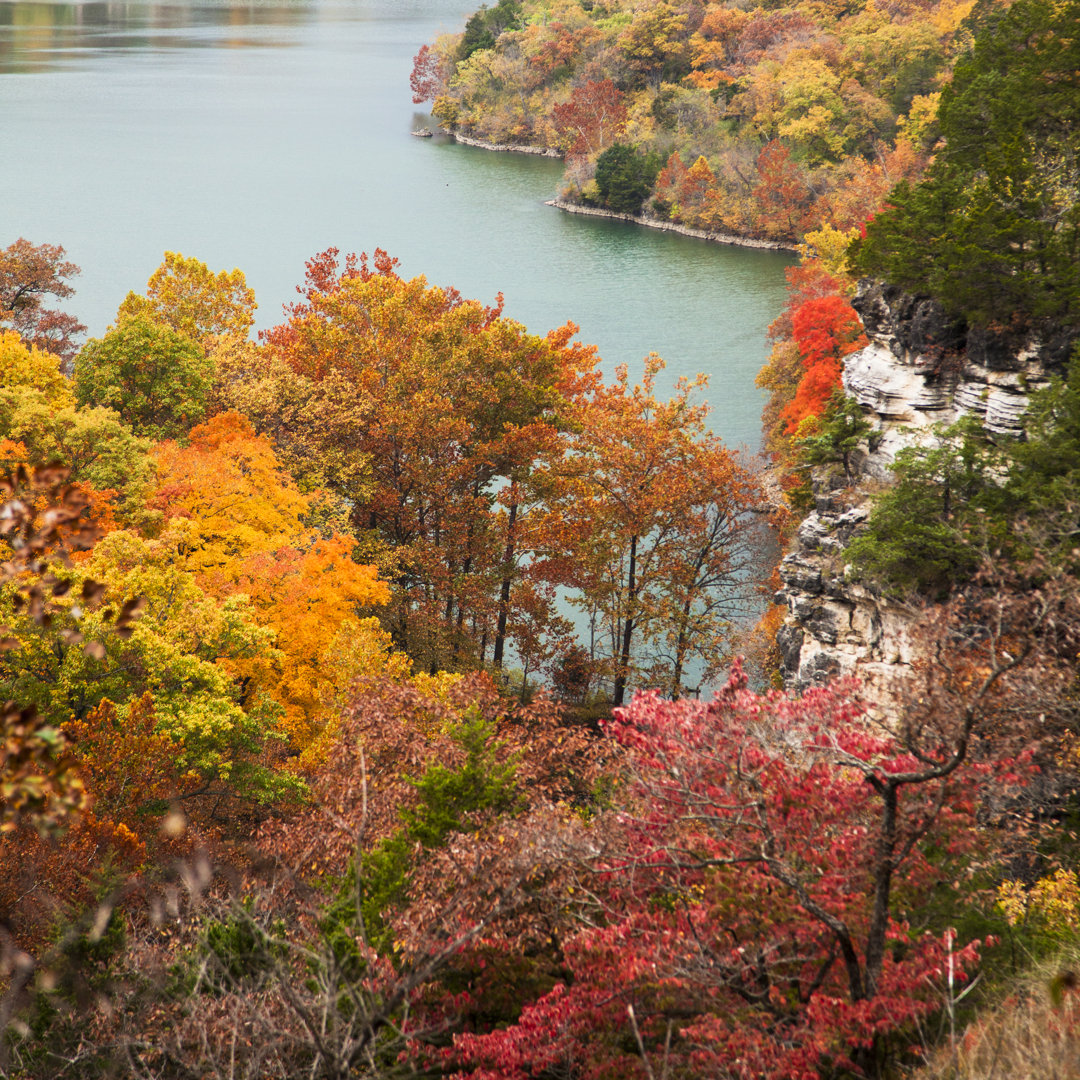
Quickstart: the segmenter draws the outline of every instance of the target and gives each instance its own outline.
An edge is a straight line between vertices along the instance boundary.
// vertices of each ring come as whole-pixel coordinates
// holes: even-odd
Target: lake
[[[13,3],[0,1],[1,247],[23,235],[34,243],[58,243],[83,270],[75,295],[63,305],[100,336],[129,288],[140,291],[168,248],[203,260],[213,269],[240,267],[257,294],[259,327],[274,325],[302,279],[305,259],[330,246],[369,253],[379,246],[401,260],[401,270],[490,303],[501,290],[508,314],[539,334],[570,319],[581,327],[580,339],[598,345],[608,374],[621,362],[640,373],[642,356],[656,350],[668,363],[662,389],[682,374],[709,373],[712,427],[730,444],[757,447],[762,396],[753,380],[766,355],[765,329],[783,304],[787,254],[727,247],[614,222],[567,215],[543,204],[555,193],[562,165],[549,159],[490,152],[408,134],[427,118],[411,104],[408,82],[412,55],[439,33],[459,29],[476,4],[459,0],[297,0],[291,3]]]

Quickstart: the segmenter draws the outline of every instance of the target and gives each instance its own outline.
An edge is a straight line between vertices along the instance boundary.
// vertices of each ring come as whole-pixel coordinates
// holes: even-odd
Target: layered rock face
[[[948,319],[935,301],[875,282],[862,282],[854,301],[871,343],[845,360],[843,382],[847,393],[857,400],[876,429],[868,448],[855,459],[860,480],[853,489],[832,489],[824,475],[815,481],[815,509],[801,524],[793,548],[779,567],[782,587],[776,599],[788,605],[788,618],[779,635],[786,686],[800,690],[839,674],[858,674],[884,708],[898,694],[915,653],[912,639],[914,612],[845,579],[845,545],[870,514],[867,488],[891,480],[890,467],[902,447],[932,441],[937,425],[950,425],[966,412],[979,416],[989,433],[1018,435],[1031,393],[1065,370],[1071,339],[1018,340],[1007,333],[968,332]]]

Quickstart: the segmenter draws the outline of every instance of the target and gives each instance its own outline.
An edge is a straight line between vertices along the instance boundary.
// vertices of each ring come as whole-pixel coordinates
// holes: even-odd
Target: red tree
[[[64,279],[81,273],[78,266],[64,259],[64,247],[48,244],[34,245],[24,238],[19,239],[0,252],[0,326],[9,325],[29,344],[50,352],[70,362],[78,349],[74,339],[86,331],[86,327],[71,315],[44,308],[43,297],[52,296],[62,299],[72,295],[74,290]]]
[[[939,937],[913,931],[907,919],[977,841],[974,813],[980,779],[994,772],[989,764],[971,762],[968,751],[984,700],[1011,662],[990,659],[967,710],[929,715],[899,738],[864,715],[849,686],[812,691],[799,700],[750,692],[739,666],[712,704],[666,701],[654,693],[640,694],[606,726],[628,765],[624,810],[591,830],[596,910],[590,926],[564,943],[568,977],[523,1011],[517,1025],[487,1034],[458,1036],[455,1050],[473,1080],[521,1078],[569,1067],[578,1078],[681,1075],[809,1079],[828,1069],[854,1069],[879,1038],[901,1031],[940,1007],[941,974],[950,961],[961,979],[976,957],[976,943],[956,949],[951,931]]]
[[[794,399],[782,410],[781,419],[786,423],[785,434],[796,434],[800,425],[806,418],[820,416],[833,391],[840,385],[843,358],[867,343],[857,314],[848,301],[838,294],[811,297],[792,312],[792,332],[805,372],[799,384]]]
[[[418,104],[434,99],[442,88],[444,81],[443,65],[440,56],[425,43],[414,58],[410,81],[413,103]]]
[[[792,160],[789,149],[775,140],[770,142],[761,150],[756,163],[759,181],[753,192],[753,197],[759,208],[759,227],[766,235],[786,239],[799,239],[811,221],[808,213],[813,199],[813,192],[804,171]]]
[[[569,157],[584,157],[600,152],[616,140],[626,122],[627,112],[622,93],[609,78],[598,81],[590,80],[574,89],[569,102],[552,106],[552,117],[555,127],[568,146]]]

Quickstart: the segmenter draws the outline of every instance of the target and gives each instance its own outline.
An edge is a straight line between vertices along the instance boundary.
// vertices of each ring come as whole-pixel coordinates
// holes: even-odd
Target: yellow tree
[[[239,270],[212,272],[202,261],[166,250],[163,263],[149,278],[145,297],[130,291],[118,310],[118,321],[129,316],[140,315],[166,325],[205,346],[212,337],[246,338],[254,322],[254,312],[257,307],[253,290],[247,286],[244,274]]]
[[[18,388],[26,388],[38,391],[50,407],[59,408],[74,404],[68,381],[60,371],[61,360],[58,356],[23,342],[19,334],[13,331],[0,331],[0,387],[5,393]]]

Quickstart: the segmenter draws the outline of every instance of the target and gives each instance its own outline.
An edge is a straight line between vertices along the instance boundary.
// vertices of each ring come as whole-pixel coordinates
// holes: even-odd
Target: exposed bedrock
[[[885,708],[894,700],[913,660],[912,636],[914,612],[846,579],[844,553],[847,543],[869,514],[869,489],[891,479],[890,466],[901,448],[932,440],[934,426],[951,424],[968,412],[980,417],[986,430],[998,435],[1019,434],[1031,394],[1064,370],[1074,337],[1065,333],[1037,335],[969,330],[946,316],[939,303],[878,282],[863,281],[853,302],[866,328],[869,344],[844,360],[843,384],[848,394],[857,400],[876,430],[867,449],[854,457],[859,480],[853,489],[832,490],[824,473],[815,480],[815,508],[802,523],[789,553],[779,567],[782,586],[776,600],[787,604],[788,615],[779,637],[786,686],[795,690],[821,683],[838,674],[856,674],[868,684],[868,692]]]

